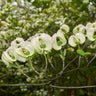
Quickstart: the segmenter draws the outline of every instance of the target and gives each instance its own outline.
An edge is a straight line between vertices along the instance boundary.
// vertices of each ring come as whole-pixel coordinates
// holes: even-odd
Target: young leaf
[[[83,50],[79,49],[77,50],[77,54],[82,55],[80,56],[85,56],[85,52]]]

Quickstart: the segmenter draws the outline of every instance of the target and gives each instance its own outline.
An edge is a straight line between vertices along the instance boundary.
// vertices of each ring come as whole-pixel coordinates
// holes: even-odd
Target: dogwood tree
[[[95,22],[96,16],[96,1],[94,0],[37,0],[2,0],[0,3],[0,58],[0,65],[1,69],[0,76],[1,81],[0,82],[0,91],[2,95],[5,94],[14,95],[18,96],[18,94],[23,94],[33,96],[71,96],[78,95],[83,96],[87,94],[89,96],[95,96],[95,89],[86,89],[89,88],[96,87],[95,85],[96,77],[95,79],[96,73],[96,63],[95,65],[96,59],[96,31],[96,20]],[[6,86],[4,88],[1,86]],[[85,90],[81,88],[86,88]],[[15,86],[19,86],[18,88]],[[78,90],[74,90],[78,88]]]

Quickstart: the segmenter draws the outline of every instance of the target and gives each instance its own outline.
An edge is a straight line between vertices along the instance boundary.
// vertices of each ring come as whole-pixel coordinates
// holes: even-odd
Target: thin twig
[[[78,69],[80,67],[81,63],[81,56],[79,56],[78,65]]]
[[[47,57],[45,53],[44,52],[45,64],[46,64],[45,67],[45,73],[47,71],[48,63]]]
[[[89,63],[93,63],[92,62],[96,57],[96,53],[92,59],[91,59],[87,65],[87,67],[91,64]]]
[[[29,66],[36,74],[40,75],[40,74],[35,68],[32,63],[31,58],[29,61]]]
[[[40,81],[49,81],[46,79],[39,79],[33,78],[24,73],[22,73],[24,76],[33,80]]]
[[[64,70],[73,62],[77,59],[78,56],[76,56],[74,59],[71,60],[68,64],[65,66],[64,61],[63,61],[63,69],[58,74],[56,74],[56,77],[52,78],[51,80],[54,80],[58,78],[64,73]],[[65,67],[64,67],[65,66]]]
[[[50,64],[51,66],[54,70],[56,73],[56,70],[53,64],[52,63]]]

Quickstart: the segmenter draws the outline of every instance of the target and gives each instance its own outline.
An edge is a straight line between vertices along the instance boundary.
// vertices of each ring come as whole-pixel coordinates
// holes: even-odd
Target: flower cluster
[[[14,41],[11,42],[11,46],[5,51],[3,52],[2,57],[3,62],[8,66],[9,66],[11,62],[12,63],[16,61],[17,60],[23,62],[25,62],[27,59],[27,57],[31,56],[35,53],[42,54],[48,54],[46,53],[51,52],[52,48],[56,50],[60,50],[67,42],[67,39],[65,37],[69,31],[70,30],[68,26],[69,25],[63,24],[57,32],[58,33],[53,34],[53,36],[51,36],[45,33],[40,33],[36,34],[25,41],[21,38],[17,37]],[[73,31],[74,35],[71,35],[68,40],[69,45],[73,47],[75,47],[79,45],[84,43],[86,39],[87,36],[88,40],[92,41],[96,40],[95,32],[96,28],[96,23],[87,23],[87,25],[85,26],[81,24],[80,24],[73,29]]]
[[[16,61],[17,60],[23,62],[25,62],[27,59],[27,57],[31,56],[36,52],[40,54],[46,54],[52,50],[52,48],[56,50],[60,50],[66,43],[67,41],[64,35],[65,33],[69,32],[69,28],[68,25],[65,24],[61,26],[60,30],[51,37],[51,36],[45,33],[39,33],[31,37],[25,41],[24,42],[23,38],[18,37],[13,41],[11,42],[11,46],[5,51],[3,52],[2,57],[3,62],[8,66],[11,64],[9,63],[12,63]]]
[[[86,38],[87,37],[89,41],[95,41],[96,39],[95,30],[96,32],[96,23],[87,23],[86,26],[85,26],[81,24],[80,24],[73,29],[73,31],[74,35],[70,36],[69,39],[69,43],[72,47],[76,47],[76,45],[81,44],[83,44],[85,42]]]

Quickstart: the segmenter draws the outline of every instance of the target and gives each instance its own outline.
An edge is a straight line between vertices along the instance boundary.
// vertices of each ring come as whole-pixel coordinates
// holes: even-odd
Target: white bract
[[[10,47],[5,51],[3,52],[2,57],[2,61],[8,66],[10,65],[8,64],[15,62],[16,60],[14,53],[11,49],[11,47]]]
[[[69,31],[70,30],[68,25],[64,24],[60,27],[60,31],[61,29],[64,33],[68,33]]]
[[[69,45],[72,45],[70,46],[75,47],[79,44],[83,44],[85,41],[85,37],[83,33],[77,33],[74,35],[70,36],[68,41]]]
[[[53,35],[52,38],[52,44],[54,49],[56,50],[60,50],[62,47],[63,46],[67,43],[67,42],[64,35],[61,31],[59,31]]]
[[[96,22],[92,23],[87,23],[86,26],[87,31],[89,28],[93,28],[96,29]]]
[[[94,35],[96,31],[94,28],[91,28],[87,30],[87,36],[86,34],[87,38],[91,41],[94,41],[95,40]]]
[[[4,62],[6,66],[10,66],[9,65],[11,61],[9,60],[9,56],[5,51],[2,53],[2,57],[1,57],[3,62]]]
[[[32,38],[31,42],[34,47],[35,51],[35,52],[40,53],[41,53],[40,47],[38,39],[38,37],[33,37],[35,38]]]

